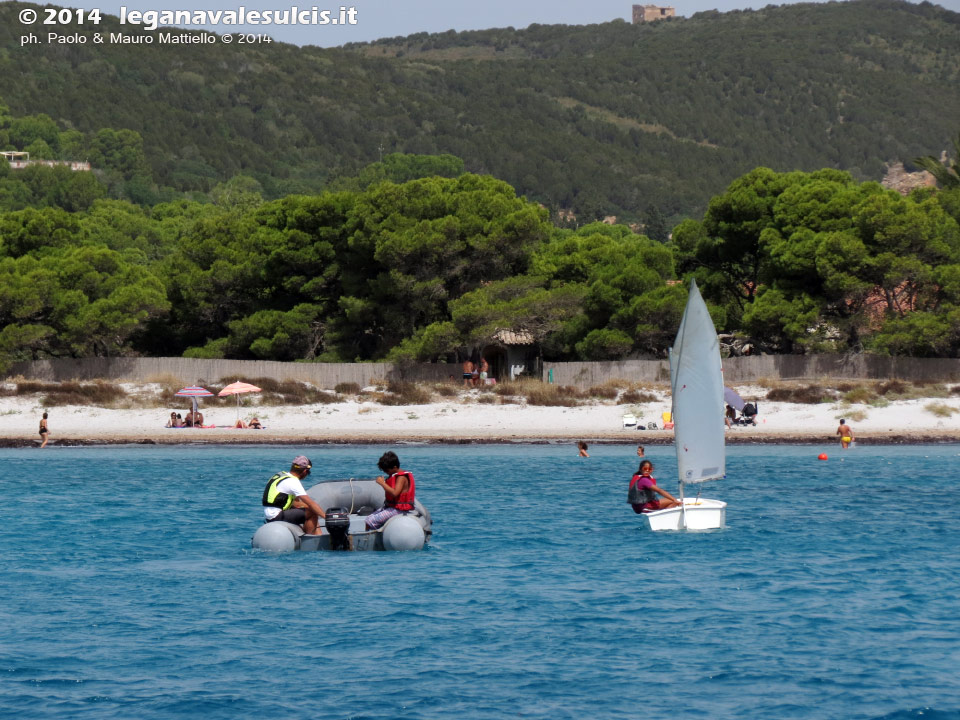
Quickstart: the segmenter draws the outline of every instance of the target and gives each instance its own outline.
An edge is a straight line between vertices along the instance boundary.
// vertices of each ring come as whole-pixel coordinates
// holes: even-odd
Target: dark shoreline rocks
[[[395,445],[551,444],[562,445],[584,440],[595,445],[642,445],[656,446],[673,444],[672,435],[643,433],[634,435],[611,437],[569,436],[520,436],[457,438],[426,436],[399,437],[386,435],[379,437],[364,436],[356,437],[345,436],[336,438],[303,436],[294,438],[284,438],[264,436],[256,437],[203,439],[173,438],[156,439],[139,436],[120,436],[85,438],[60,438],[50,441],[47,447],[86,447],[128,445],[180,446],[187,445]],[[836,438],[799,434],[779,434],[773,435],[752,434],[727,436],[727,445],[798,445],[839,446]],[[919,445],[960,443],[960,434],[890,433],[876,436],[857,436],[857,444],[863,446],[886,445]],[[40,441],[31,439],[0,437],[0,448],[14,448],[39,447]]]

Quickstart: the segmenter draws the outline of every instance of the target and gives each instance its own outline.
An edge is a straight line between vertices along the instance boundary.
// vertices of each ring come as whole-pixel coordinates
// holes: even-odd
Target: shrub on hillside
[[[402,381],[390,381],[387,386],[386,392],[376,400],[381,404],[391,406],[412,405],[427,404],[431,402],[432,396],[430,392],[415,383]]]
[[[552,406],[575,407],[580,405],[579,397],[580,393],[577,389],[570,386],[559,386],[540,383],[538,387],[534,385],[524,388],[524,393],[528,405],[543,406]]]
[[[767,394],[766,399],[772,401],[806,404],[816,404],[828,402],[832,402],[835,398],[832,392],[826,389],[816,385],[811,384],[806,386],[794,387],[779,387],[770,389]]]
[[[938,417],[950,417],[956,411],[951,407],[943,403],[929,403],[923,407],[927,411]]]
[[[603,386],[595,386],[588,389],[587,394],[592,397],[611,400],[616,398],[618,396],[619,392],[618,388],[611,386],[605,385]]]
[[[618,400],[618,404],[639,404],[656,402],[660,399],[655,395],[637,390],[627,390],[622,393]]]
[[[41,402],[46,407],[69,405],[91,405],[103,407],[115,407],[128,399],[128,393],[121,386],[103,381],[85,382],[72,381],[57,383],[50,383],[35,381],[25,381],[16,383],[16,395],[39,394],[43,395]]]

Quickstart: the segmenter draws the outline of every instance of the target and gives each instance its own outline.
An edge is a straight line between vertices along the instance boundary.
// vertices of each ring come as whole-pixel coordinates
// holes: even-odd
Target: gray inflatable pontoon
[[[320,535],[306,535],[300,526],[280,521],[263,524],[254,535],[251,542],[253,548],[274,552],[332,550],[338,539],[346,536],[349,540],[349,548],[343,547],[336,549],[369,550],[420,550],[430,537],[432,524],[429,512],[417,499],[413,511],[392,517],[379,530],[366,530],[365,517],[384,505],[385,495],[383,488],[372,479],[323,480],[306,491],[328,514],[331,526]],[[328,523],[321,518],[319,525],[326,528]],[[344,512],[337,512],[338,507]]]

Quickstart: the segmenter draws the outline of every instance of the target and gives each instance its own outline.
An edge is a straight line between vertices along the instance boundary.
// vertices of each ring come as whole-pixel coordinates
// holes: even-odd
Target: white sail
[[[672,408],[679,480],[684,483],[698,483],[723,477],[725,472],[724,401],[724,385],[717,333],[707,308],[694,280],[691,284],[688,300],[676,339],[670,353]]]

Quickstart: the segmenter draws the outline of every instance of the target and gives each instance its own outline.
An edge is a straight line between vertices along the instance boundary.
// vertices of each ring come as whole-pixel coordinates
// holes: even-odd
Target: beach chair
[[[631,413],[623,414],[622,420],[623,424],[623,428],[631,428],[635,429],[637,425],[637,420],[636,416]]]
[[[672,413],[669,411],[664,411],[662,414],[663,425],[663,429],[670,430],[668,429],[673,429],[675,425],[672,421]]]

